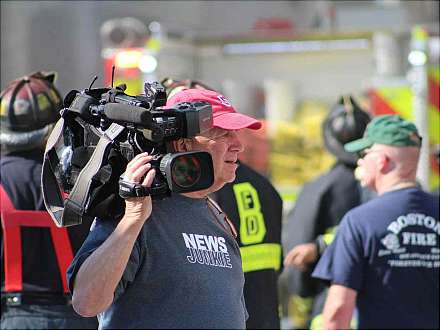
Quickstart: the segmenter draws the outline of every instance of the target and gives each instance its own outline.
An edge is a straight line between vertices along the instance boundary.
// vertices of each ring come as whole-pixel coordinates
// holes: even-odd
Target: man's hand
[[[143,186],[150,187],[155,176],[155,170],[151,168],[151,164],[149,163],[153,158],[146,152],[137,155],[128,163],[124,177],[126,181],[134,183],[139,183]],[[145,221],[150,216],[152,209],[152,203],[151,196],[146,196],[144,197],[136,197],[127,199],[126,202],[125,214],[124,219],[133,219],[133,221]]]
[[[306,270],[307,266],[315,262],[318,257],[318,253],[316,245],[313,243],[307,243],[305,244],[298,245],[291,250],[287,255],[284,260],[284,266],[289,268],[289,266],[298,268],[302,271]]]

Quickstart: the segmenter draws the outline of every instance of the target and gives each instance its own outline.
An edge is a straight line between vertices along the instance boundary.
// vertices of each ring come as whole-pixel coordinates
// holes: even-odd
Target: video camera
[[[89,88],[82,91],[73,90],[66,95],[61,116],[47,142],[43,165],[42,178],[43,196],[46,207],[58,227],[80,224],[84,217],[119,218],[123,216],[125,204],[123,198],[151,195],[152,199],[161,199],[170,196],[171,192],[182,193],[195,191],[209,188],[214,181],[213,166],[210,154],[206,152],[174,152],[170,150],[168,142],[184,138],[190,138],[212,127],[212,108],[208,102],[185,102],[166,109],[166,93],[164,87],[158,82],[144,83],[144,95],[132,96],[125,94],[126,85],[122,84],[114,88],[92,88],[95,78]],[[125,181],[123,174],[127,164],[135,155],[146,151],[154,157],[150,164],[157,172],[150,188]]]

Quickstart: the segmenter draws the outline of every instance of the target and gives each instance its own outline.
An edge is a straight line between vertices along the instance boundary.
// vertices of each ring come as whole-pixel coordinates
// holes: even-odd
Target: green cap
[[[410,146],[415,146],[420,147],[421,143],[421,139],[418,133],[416,126],[412,123],[403,119],[397,115],[382,115],[374,118],[368,125],[362,138],[348,143],[344,145],[345,150],[349,152],[357,152],[370,147],[374,144],[381,144],[401,147]]]

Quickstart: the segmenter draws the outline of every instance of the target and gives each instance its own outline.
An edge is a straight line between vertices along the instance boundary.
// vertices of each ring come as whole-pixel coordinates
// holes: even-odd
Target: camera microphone
[[[148,129],[149,124],[152,120],[151,112],[147,109],[142,108],[135,106],[117,103],[108,103],[104,105],[104,113],[107,118],[111,120],[116,122],[120,122],[131,123],[136,125],[140,125]]]

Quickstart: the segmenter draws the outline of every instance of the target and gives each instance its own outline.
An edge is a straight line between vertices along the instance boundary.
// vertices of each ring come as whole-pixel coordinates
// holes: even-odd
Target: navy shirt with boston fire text
[[[407,188],[386,193],[375,199],[348,212],[340,224],[335,240],[324,253],[314,271],[313,276],[357,291],[358,328],[439,328],[439,277],[440,255],[439,237],[440,233],[439,214],[439,197],[424,192],[417,188]]]

